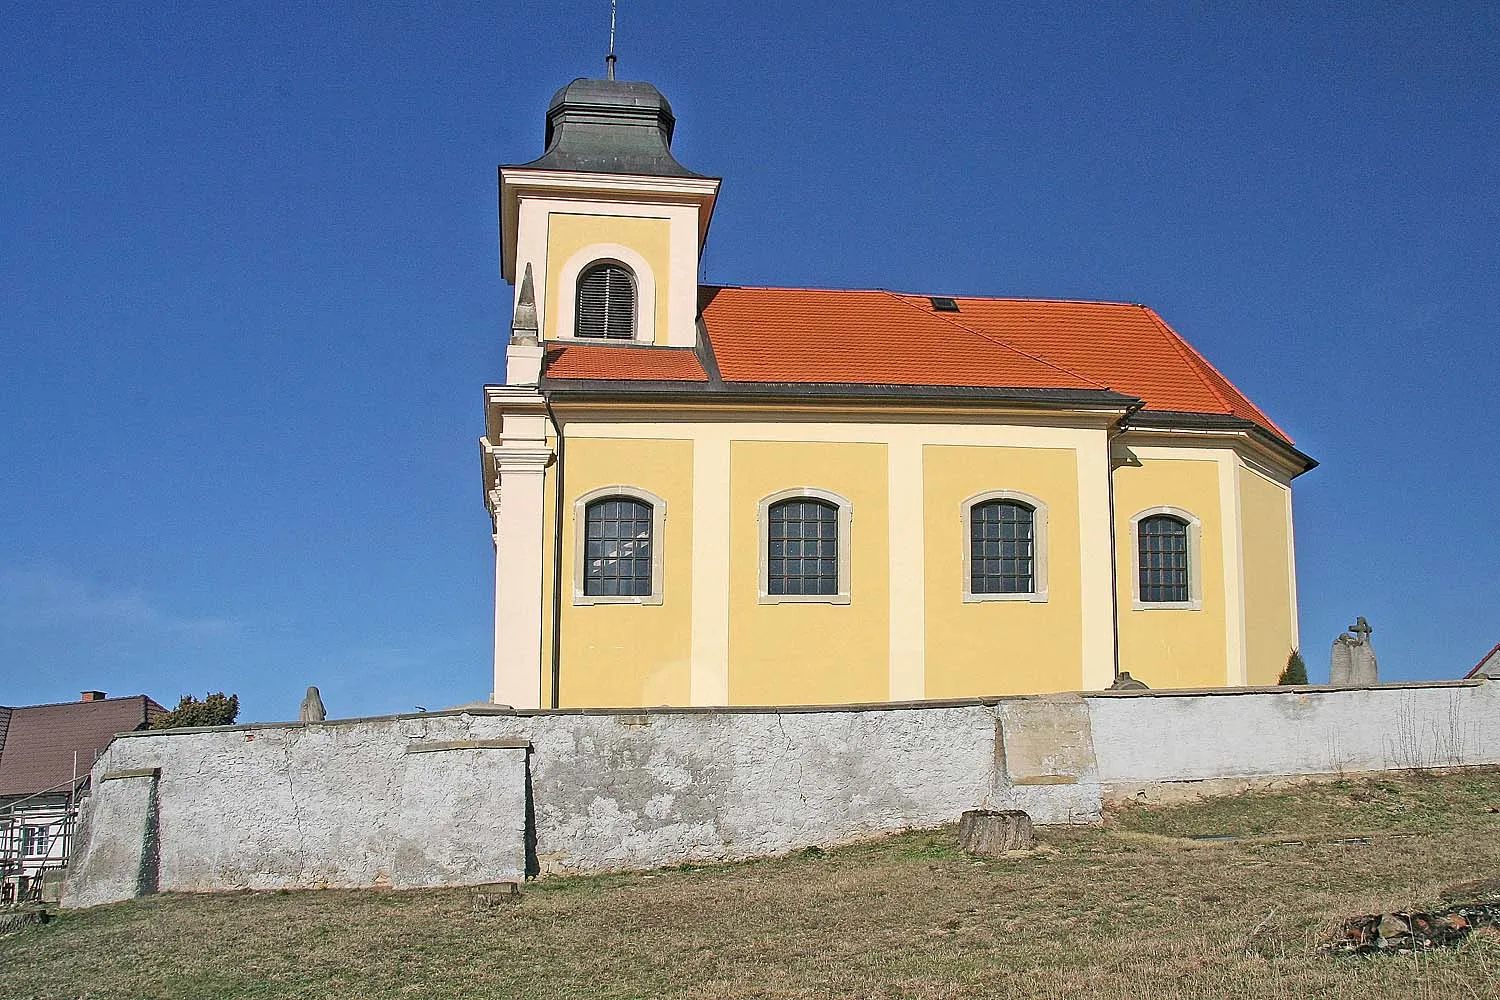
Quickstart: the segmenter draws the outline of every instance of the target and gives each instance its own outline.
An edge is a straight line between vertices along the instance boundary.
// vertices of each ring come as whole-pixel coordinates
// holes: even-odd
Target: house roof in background
[[[920,387],[931,386],[1109,392],[1142,400],[1147,411],[1227,416],[1251,422],[1289,446],[1292,439],[1151,309],[1130,303],[955,297],[941,310],[931,297],[885,291],[706,286],[700,289],[701,317],[723,384],[853,384]],[[710,381],[686,348],[666,355],[663,348],[569,344],[549,351],[546,378],[585,381]]]
[[[85,775],[116,734],[141,729],[166,710],[147,695],[0,709],[9,717],[0,748],[0,797],[25,796],[55,789],[65,789],[73,777],[74,754],[76,750],[79,772]]]
[[[1482,676],[1500,679],[1500,645],[1499,643],[1481,658],[1479,662],[1465,675],[1466,679]]]

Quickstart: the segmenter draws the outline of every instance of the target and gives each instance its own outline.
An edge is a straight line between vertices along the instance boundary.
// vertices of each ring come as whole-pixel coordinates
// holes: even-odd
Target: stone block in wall
[[[157,787],[160,772],[156,768],[103,773],[83,807],[60,903],[65,908],[78,908],[131,899],[156,890],[157,868]]]
[[[1075,694],[1002,701],[996,706],[996,799],[1007,808],[1024,810],[1041,824],[1091,821],[1102,814],[1102,798],[1087,702]]]

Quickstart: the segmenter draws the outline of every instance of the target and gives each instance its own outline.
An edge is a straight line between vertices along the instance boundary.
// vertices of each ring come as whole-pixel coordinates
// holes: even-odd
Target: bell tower
[[[547,345],[552,342],[623,346],[697,346],[697,271],[720,181],[686,169],[669,149],[676,121],[666,98],[649,83],[579,78],[557,92],[547,110],[544,155],[528,163],[499,167],[501,275],[515,286],[512,330],[506,353],[506,382],[485,387],[486,434],[481,440],[486,505],[491,513],[495,551],[495,702],[521,708],[541,707],[545,618],[544,567],[551,548],[546,533],[548,481],[556,476],[557,440],[543,386]]]
[[[670,149],[676,120],[667,99],[650,83],[579,78],[556,92],[546,114],[545,153],[534,161],[499,168],[501,274],[516,287],[516,305],[520,305],[522,279],[529,268],[533,276],[533,301],[540,340],[690,347],[695,345],[698,266],[720,181],[691,171],[676,160]]]

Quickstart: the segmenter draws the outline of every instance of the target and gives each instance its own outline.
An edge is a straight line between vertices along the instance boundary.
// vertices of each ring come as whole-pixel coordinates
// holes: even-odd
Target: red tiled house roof
[[[1235,417],[1253,423],[1289,446],[1292,440],[1151,309],[1134,304],[956,297],[957,311],[937,311],[929,297],[876,290],[829,290],[706,286],[700,291],[701,317],[711,348],[707,360],[691,349],[601,345],[552,345],[545,372],[547,381],[663,381],[740,383],[989,388],[1109,392],[1140,400],[1148,411]]]
[[[1464,677],[1470,679],[1482,676],[1495,676],[1500,677],[1500,643],[1487,652],[1480,660]]]
[[[151,698],[142,696],[9,708],[9,721],[0,750],[0,797],[13,797],[65,789],[72,779],[75,753],[80,777],[86,775],[98,756],[118,733],[136,730],[146,726],[165,710]]]

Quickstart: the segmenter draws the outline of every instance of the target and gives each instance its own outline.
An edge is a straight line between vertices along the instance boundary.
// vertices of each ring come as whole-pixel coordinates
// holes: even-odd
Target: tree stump
[[[520,884],[513,882],[503,882],[474,887],[472,894],[473,911],[479,912],[508,904],[519,903],[521,898]]]
[[[959,846],[964,851],[971,854],[986,856],[1000,855],[1010,851],[1028,850],[1034,847],[1035,841],[1033,826],[1028,813],[1018,810],[995,811],[982,809],[965,811],[962,815],[958,831]]]

